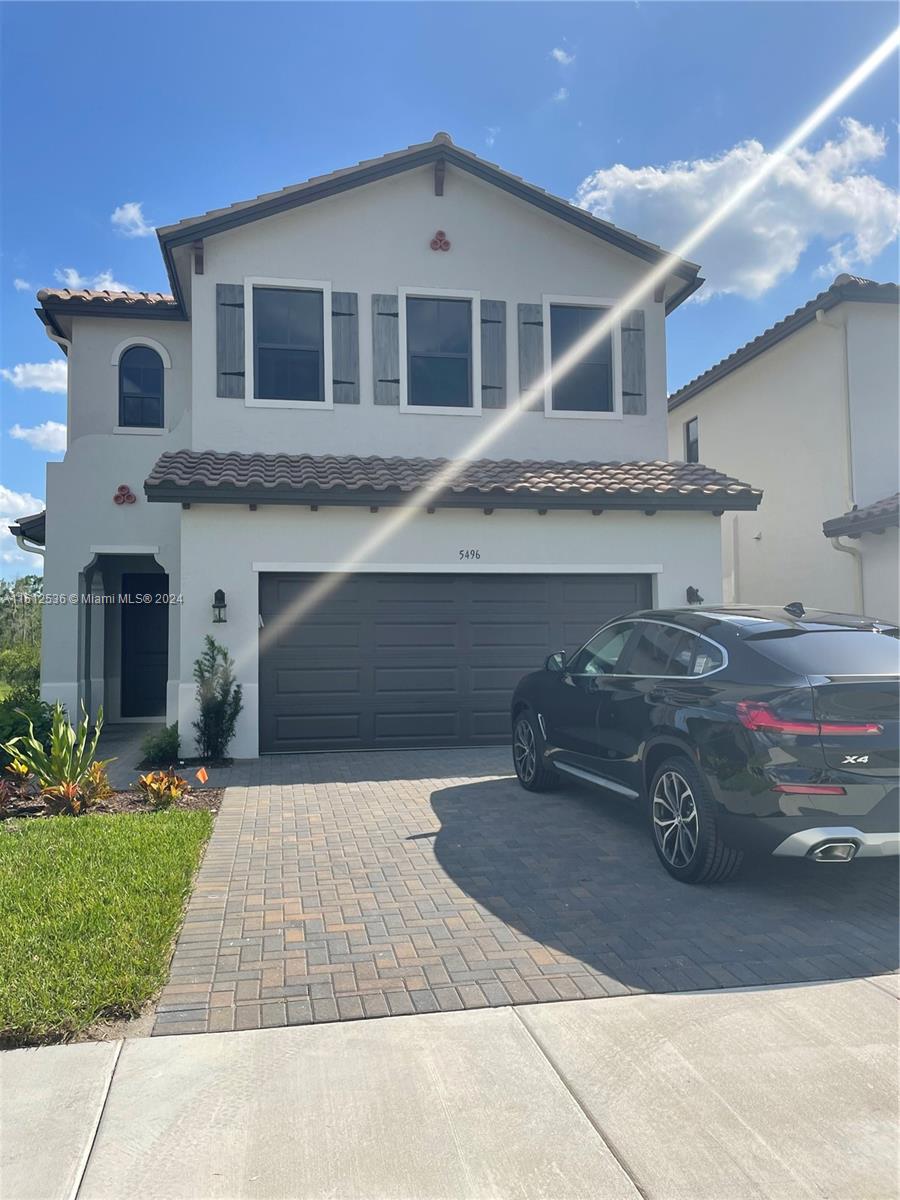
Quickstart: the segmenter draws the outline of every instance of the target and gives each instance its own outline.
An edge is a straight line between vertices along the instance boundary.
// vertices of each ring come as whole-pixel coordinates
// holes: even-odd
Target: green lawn
[[[171,949],[201,853],[213,825],[209,811],[171,811],[142,815],[97,815],[8,822],[0,826],[0,1038],[22,1042],[64,1037],[87,1027],[101,1014],[134,1014],[165,982]]]

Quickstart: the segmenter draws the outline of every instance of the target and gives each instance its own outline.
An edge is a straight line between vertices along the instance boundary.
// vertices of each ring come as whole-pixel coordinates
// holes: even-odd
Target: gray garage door
[[[260,610],[264,623],[260,659],[260,744],[265,753],[337,748],[390,748],[503,743],[509,735],[509,703],[513,688],[522,675],[539,667],[550,651],[577,648],[605,619],[651,604],[650,578],[642,575],[356,575],[345,580],[310,612],[303,600],[319,576],[266,574],[260,577]]]

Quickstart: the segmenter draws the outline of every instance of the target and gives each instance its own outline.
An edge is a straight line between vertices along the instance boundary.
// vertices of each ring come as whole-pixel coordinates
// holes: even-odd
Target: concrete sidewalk
[[[0,1056],[3,1155],[0,1191],[5,1200],[300,1200],[501,1200],[705,1200],[834,1196],[844,1200],[888,1200],[897,1195],[897,977],[764,989],[618,998],[325,1025],[13,1051]]]

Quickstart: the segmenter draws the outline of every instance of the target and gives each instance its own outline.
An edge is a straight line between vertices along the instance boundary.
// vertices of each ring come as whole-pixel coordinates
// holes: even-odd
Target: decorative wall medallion
[[[438,230],[430,243],[432,251],[449,251],[451,244],[443,230]]]
[[[137,498],[128,484],[119,485],[113,498],[115,504],[119,505],[128,504],[134,504]]]

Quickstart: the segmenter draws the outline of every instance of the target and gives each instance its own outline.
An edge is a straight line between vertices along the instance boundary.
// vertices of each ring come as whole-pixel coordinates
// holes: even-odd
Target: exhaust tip
[[[833,841],[821,844],[812,851],[810,856],[817,862],[848,862],[853,859],[858,849],[856,842],[846,841]]]

